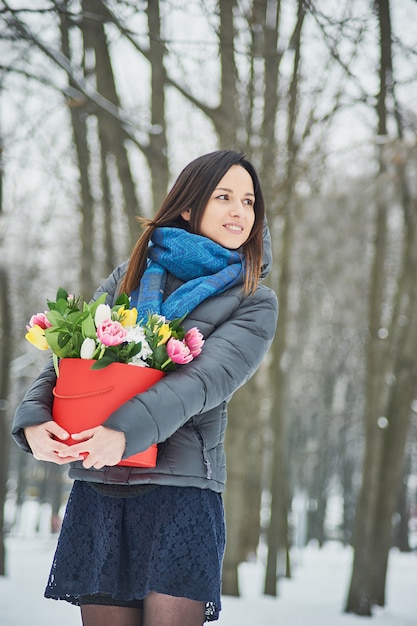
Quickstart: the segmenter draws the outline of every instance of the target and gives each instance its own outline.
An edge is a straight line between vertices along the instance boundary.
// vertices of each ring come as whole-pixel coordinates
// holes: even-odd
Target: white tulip
[[[85,338],[81,346],[80,353],[80,357],[83,359],[92,359],[94,353],[96,348],[96,343],[94,339],[92,338]]]
[[[103,304],[99,304],[96,310],[95,315],[95,320],[94,318],[96,328],[103,322],[107,320],[111,319],[111,309],[109,305]]]

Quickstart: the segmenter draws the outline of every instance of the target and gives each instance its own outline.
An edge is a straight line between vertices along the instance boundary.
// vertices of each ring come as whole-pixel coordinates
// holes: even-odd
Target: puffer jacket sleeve
[[[53,400],[52,390],[56,383],[56,377],[52,358],[41,373],[32,384],[26,393],[22,401],[15,412],[12,429],[12,437],[21,448],[30,453],[31,451],[24,434],[24,428],[46,422],[52,419],[51,415]],[[94,295],[93,300],[97,299],[104,292],[108,292],[107,302],[111,305],[115,300],[117,296],[117,291],[119,283],[128,263],[124,263],[113,271],[98,289]]]
[[[232,315],[215,329],[206,340],[201,354],[190,363],[171,373],[148,390],[126,402],[110,416],[104,425],[125,433],[127,443],[124,458],[147,448],[154,443],[163,442],[192,417],[210,410],[225,401],[255,373],[272,342],[277,324],[278,306],[274,292],[262,286],[255,294],[243,299]]]
[[[35,425],[49,421],[53,418],[51,415],[53,399],[52,391],[56,382],[56,376],[52,360],[52,358],[41,373],[32,384],[26,393],[21,403],[18,407],[15,413],[12,429],[12,436],[18,445],[27,452],[32,452],[27,442],[23,429],[28,426]]]

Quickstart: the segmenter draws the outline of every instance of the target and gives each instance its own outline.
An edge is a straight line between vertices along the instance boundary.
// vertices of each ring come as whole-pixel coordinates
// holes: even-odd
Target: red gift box
[[[91,370],[92,360],[73,358],[64,358],[59,361],[59,375],[53,392],[54,398],[52,412],[53,419],[70,434],[77,433],[100,425],[122,404],[134,396],[146,390],[164,376],[164,372],[152,368],[135,366],[117,362],[98,370]],[[131,456],[121,461],[118,465],[144,467],[156,467],[157,445],[155,444],[146,450]],[[70,438],[64,442],[70,445],[78,443]]]

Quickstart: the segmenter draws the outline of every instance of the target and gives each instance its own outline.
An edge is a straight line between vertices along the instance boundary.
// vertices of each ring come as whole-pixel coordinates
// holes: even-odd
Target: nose
[[[244,207],[243,203],[239,200],[235,200],[230,207],[229,211],[231,215],[235,216],[239,216],[243,215],[245,210]]]

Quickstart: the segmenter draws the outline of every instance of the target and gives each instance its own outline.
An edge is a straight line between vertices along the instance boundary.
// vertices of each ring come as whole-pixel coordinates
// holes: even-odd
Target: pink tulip
[[[179,340],[174,338],[170,338],[166,345],[166,347],[168,356],[174,363],[182,365],[188,363],[193,360],[193,356],[185,342]]]
[[[35,325],[39,326],[40,328],[45,329],[52,326],[52,325],[47,318],[45,313],[36,313],[38,314],[34,315],[30,318],[29,325],[26,326],[27,331]]]
[[[197,327],[192,327],[185,335],[185,341],[193,357],[194,358],[198,356],[201,352],[204,341],[202,333],[199,331]]]
[[[97,328],[97,335],[100,341],[103,345],[110,346],[115,346],[119,345],[125,341],[127,333],[126,329],[119,322],[108,319],[99,324]]]

